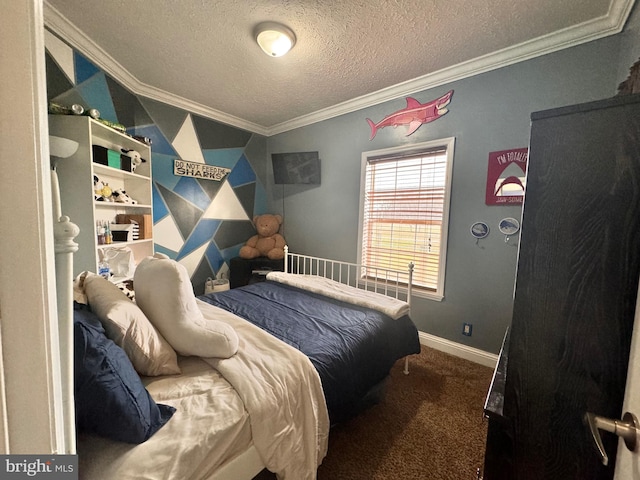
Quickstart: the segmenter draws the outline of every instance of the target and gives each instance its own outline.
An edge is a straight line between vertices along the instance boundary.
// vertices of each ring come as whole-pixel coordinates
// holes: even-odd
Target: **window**
[[[362,166],[360,220],[360,261],[364,265],[405,271],[410,262],[414,262],[414,293],[438,299],[443,298],[448,222],[448,216],[454,143],[454,137],[442,140],[362,153]]]

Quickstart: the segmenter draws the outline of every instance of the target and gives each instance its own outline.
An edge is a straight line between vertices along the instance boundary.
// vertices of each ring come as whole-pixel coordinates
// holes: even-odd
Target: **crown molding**
[[[44,1],[44,25],[65,42],[81,53],[125,87],[135,94],[168,104],[205,117],[261,135],[268,135],[268,129],[261,125],[233,116],[144,83],[140,81],[129,72],[104,50],[82,31],[74,25],[47,1]]]
[[[582,44],[621,32],[636,0],[614,0],[607,15],[516,45],[395,85],[341,103],[273,126],[268,129],[269,136],[295,129],[392,100],[500,68]]]
[[[392,100],[544,55],[622,32],[635,0],[614,0],[607,15],[516,45],[365,95],[272,126],[264,126],[225,113],[141,82],[124,68],[104,50],[45,0],[44,5],[44,24],[48,28],[135,94],[159,101],[220,122],[266,136],[271,136],[346,114]]]

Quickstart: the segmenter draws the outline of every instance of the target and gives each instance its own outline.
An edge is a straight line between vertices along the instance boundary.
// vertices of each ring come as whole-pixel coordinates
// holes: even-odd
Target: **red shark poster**
[[[371,130],[370,140],[373,140],[378,130],[385,127],[391,126],[396,127],[400,125],[408,125],[408,130],[405,136],[408,136],[415,132],[421,125],[436,120],[448,112],[447,106],[450,102],[454,91],[451,90],[439,98],[427,103],[422,104],[417,100],[411,97],[406,97],[407,107],[397,111],[387,116],[379,122],[375,124],[370,118],[366,118]]]
[[[528,148],[519,148],[493,152],[489,152],[486,194],[486,205],[515,205],[523,203],[524,193],[526,180],[525,176],[528,158]]]

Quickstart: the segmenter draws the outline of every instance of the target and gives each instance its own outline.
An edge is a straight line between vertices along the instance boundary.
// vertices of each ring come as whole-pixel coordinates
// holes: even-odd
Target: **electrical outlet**
[[[472,324],[468,323],[463,323],[463,325],[462,334],[466,336],[471,336],[472,334]]]

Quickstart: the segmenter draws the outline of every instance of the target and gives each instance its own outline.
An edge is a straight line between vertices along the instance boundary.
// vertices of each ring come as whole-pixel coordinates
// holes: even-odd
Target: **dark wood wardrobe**
[[[574,106],[533,113],[526,190],[522,218],[512,322],[505,340],[485,409],[489,424],[483,480],[584,480],[613,478],[618,438],[613,434],[600,432],[610,464],[603,465],[584,419],[586,411],[614,419],[621,419],[630,344],[640,276],[640,95],[630,95]]]

